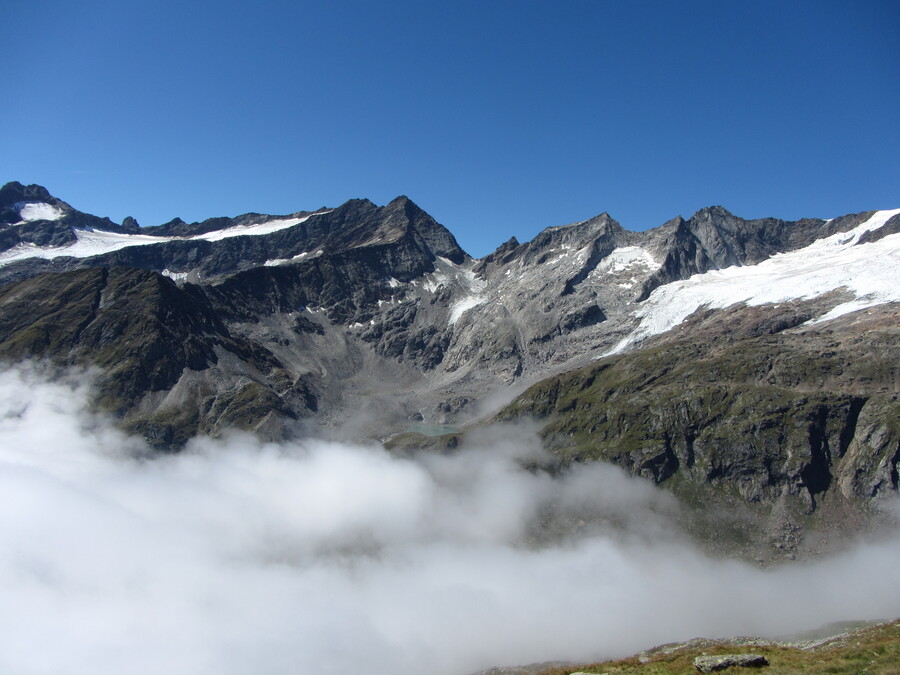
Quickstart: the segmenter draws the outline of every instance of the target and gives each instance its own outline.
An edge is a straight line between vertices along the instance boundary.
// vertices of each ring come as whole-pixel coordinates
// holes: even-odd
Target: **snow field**
[[[819,240],[803,249],[776,255],[756,265],[715,270],[661,286],[654,291],[637,312],[640,323],[637,329],[607,353],[619,353],[630,345],[673,328],[701,307],[721,309],[741,302],[751,306],[817,297],[840,288],[850,291],[856,298],[836,307],[819,320],[831,319],[856,310],[892,301],[900,301],[900,285],[896,282],[900,271],[900,234],[889,235],[876,242],[856,245],[865,232],[879,229],[891,218],[900,213],[900,209],[877,212],[869,219],[852,230]]]
[[[277,219],[262,223],[238,226],[187,237],[173,236],[155,236],[140,234],[123,234],[99,230],[74,230],[77,242],[63,247],[42,247],[26,243],[20,244],[0,254],[0,266],[24,259],[33,258],[52,259],[58,257],[75,257],[82,258],[109,253],[128,247],[149,245],[173,241],[182,241],[203,240],[213,242],[233,237],[244,236],[258,236],[272,233],[298,225],[325,211],[300,218]],[[23,214],[28,207],[41,207],[56,208],[46,204],[28,204],[19,212]],[[32,209],[31,214],[39,212]],[[42,218],[49,220],[45,214]]]

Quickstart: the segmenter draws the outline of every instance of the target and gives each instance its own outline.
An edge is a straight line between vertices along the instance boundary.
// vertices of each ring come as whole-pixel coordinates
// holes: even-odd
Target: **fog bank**
[[[0,373],[0,673],[98,673],[367,673],[460,675],[492,666],[558,659],[584,661],[629,654],[655,644],[703,635],[778,634],[815,627],[834,620],[900,617],[900,536],[819,562],[764,571],[736,562],[710,559],[678,537],[676,504],[663,492],[605,465],[585,465],[558,479],[521,469],[519,460],[541,454],[533,433],[508,429],[485,431],[477,447],[448,458],[396,459],[381,449],[314,440],[290,445],[266,444],[247,436],[196,440],[181,455],[150,458],[143,443],[116,430],[107,420],[84,413],[85,389],[71,383],[48,381],[25,367]],[[551,518],[567,527],[551,538],[540,527]]]

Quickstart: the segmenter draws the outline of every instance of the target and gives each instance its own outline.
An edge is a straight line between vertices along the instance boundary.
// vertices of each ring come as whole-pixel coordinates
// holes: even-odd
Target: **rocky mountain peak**
[[[521,244],[513,237],[482,262],[484,263],[500,262],[505,265],[518,258],[524,265],[543,264],[556,255],[568,251],[589,251],[588,256],[594,259],[594,265],[603,254],[609,252],[629,238],[627,231],[607,213],[605,212],[587,220],[565,225],[548,227],[528,242]]]
[[[680,232],[688,232],[688,221],[679,215],[667,221],[662,225],[650,231],[653,235],[650,244],[652,248],[661,250],[670,243],[678,236]]]
[[[0,208],[4,208],[20,201],[37,201],[48,202],[54,198],[45,187],[36,184],[24,185],[16,180],[5,184],[0,190]]]
[[[366,213],[371,212],[377,209],[377,205],[367,198],[352,198],[333,210],[338,211],[345,211],[355,213]]]
[[[435,255],[447,258],[455,263],[460,264],[468,257],[464,250],[460,247],[451,232],[441,225],[432,217],[408,197],[400,195],[383,208],[383,219],[386,224],[401,227],[417,240],[420,245]]]
[[[733,214],[724,207],[720,205],[714,205],[702,208],[693,215],[691,219],[698,220],[709,220],[719,218],[730,218],[734,217]]]
[[[430,219],[430,216],[416,204],[406,196],[399,196],[380,209],[383,215],[387,220],[395,222],[401,222],[405,225],[412,225],[424,217]]]
[[[501,245],[493,252],[482,259],[475,268],[476,273],[481,271],[488,264],[496,262],[502,264],[509,262],[508,257],[521,245],[517,238],[513,236]]]
[[[612,235],[624,231],[621,225],[606,212],[604,212],[586,220],[566,225],[547,228],[544,232],[553,233],[548,240],[563,241],[568,243],[584,245],[591,241],[600,237]]]
[[[389,202],[387,206],[396,205],[394,204],[400,205],[405,207],[408,203],[409,204],[416,208],[419,208],[408,196],[404,195],[399,195]]]
[[[22,221],[55,220],[74,210],[69,205],[55,197],[43,186],[35,184],[25,185],[13,180],[0,188],[0,223],[18,223]]]

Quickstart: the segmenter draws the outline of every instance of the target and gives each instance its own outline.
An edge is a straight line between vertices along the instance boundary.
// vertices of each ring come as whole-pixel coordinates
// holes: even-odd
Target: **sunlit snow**
[[[99,230],[73,230],[78,241],[65,247],[41,247],[28,243],[20,244],[0,254],[0,265],[30,258],[52,259],[58,257],[77,257],[82,258],[105,254],[133,246],[142,246],[174,241],[204,240],[213,242],[233,237],[265,235],[295,226],[327,211],[300,218],[277,219],[262,223],[243,225],[186,237],[176,236],[155,236],[140,234],[124,234]],[[45,204],[43,206],[56,208]]]
[[[287,259],[269,259],[264,262],[264,266],[271,267],[285,265],[300,261],[310,257],[310,252],[304,252]],[[322,250],[318,250],[312,257],[316,257],[322,254]]]
[[[188,237],[188,239],[202,239],[208,241],[219,241],[223,239],[239,236],[248,236],[269,234],[280,230],[289,228],[304,222],[314,215],[319,215],[328,211],[300,218],[278,219],[262,223],[236,226],[225,229]]]
[[[486,297],[483,295],[486,285],[484,281],[478,278],[472,270],[463,268],[456,268],[458,271],[458,280],[460,284],[465,290],[463,295],[454,299],[450,307],[449,324],[453,324],[461,318],[463,314],[486,301]],[[443,258],[438,259],[447,265],[453,265],[450,261]]]
[[[168,269],[165,269],[160,273],[176,282],[183,282],[187,280],[189,273],[185,272],[173,272]]]
[[[177,239],[173,237],[155,237],[147,235],[133,234],[122,234],[111,232],[95,230],[74,230],[77,241],[67,246],[61,247],[42,247],[29,243],[20,244],[0,254],[0,265],[8,264],[20,260],[31,258],[51,259],[62,256],[83,258],[112,252],[129,247],[160,243]]]
[[[640,323],[637,329],[607,353],[618,353],[631,344],[671,329],[701,307],[723,308],[739,303],[754,305],[817,297],[830,291],[843,288],[852,293],[856,298],[835,307],[825,318],[833,318],[849,312],[887,302],[900,301],[900,284],[896,281],[900,272],[900,234],[889,235],[876,242],[856,245],[864,233],[881,227],[892,217],[900,213],[900,209],[876,212],[870,219],[848,232],[840,233],[817,241],[804,249],[776,255],[756,265],[731,267],[701,274],[657,288],[643,304],[637,313]]]
[[[463,314],[486,301],[485,296],[473,295],[466,295],[453,303],[450,313],[449,322],[452,325],[461,318]]]
[[[63,216],[62,210],[57,207],[47,203],[42,202],[32,203],[19,202],[15,206],[22,220],[28,222],[40,220],[57,220]]]
[[[597,271],[607,271],[616,273],[621,272],[636,266],[648,268],[653,270],[658,269],[660,265],[647,250],[637,246],[618,247],[602,260],[597,267]]]

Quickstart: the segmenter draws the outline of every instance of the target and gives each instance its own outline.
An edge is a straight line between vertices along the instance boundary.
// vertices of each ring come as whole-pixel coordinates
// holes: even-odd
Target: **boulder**
[[[725,670],[731,667],[752,667],[757,668],[769,665],[768,661],[764,656],[757,654],[724,654],[726,655],[704,656],[699,656],[694,659],[694,665],[697,670],[703,673],[710,673]]]

